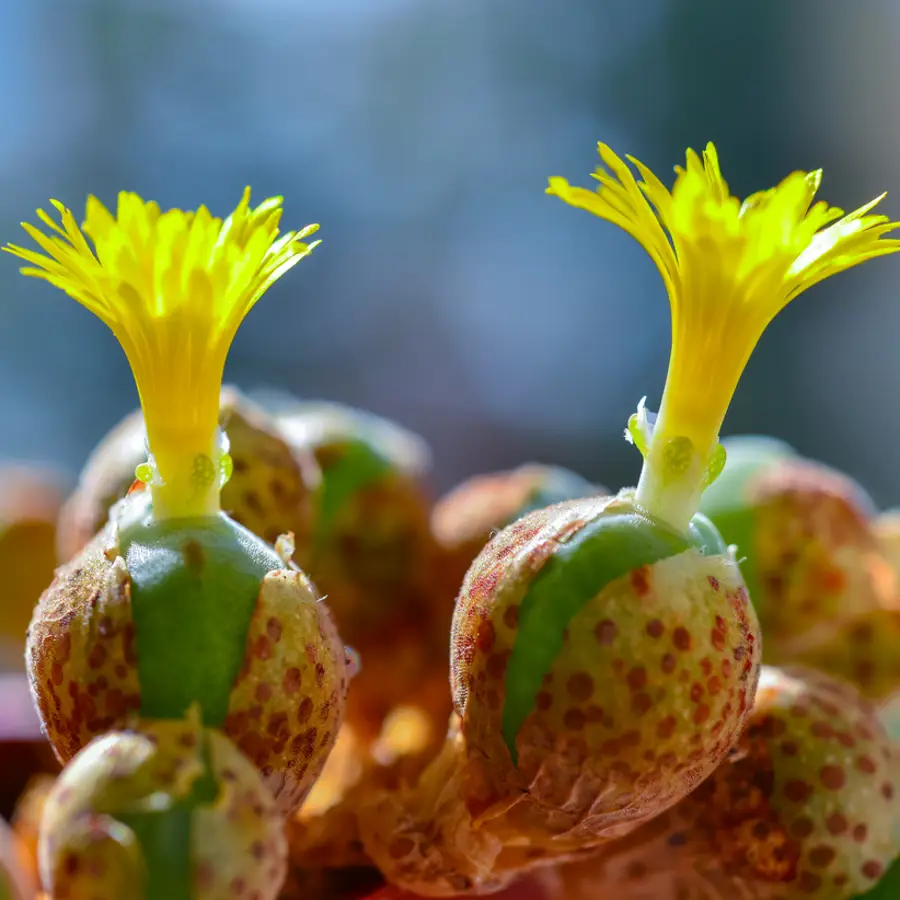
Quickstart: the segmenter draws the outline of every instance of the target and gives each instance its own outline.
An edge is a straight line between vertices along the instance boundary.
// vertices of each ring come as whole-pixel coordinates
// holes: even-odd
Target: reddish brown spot
[[[314,752],[316,741],[318,734],[317,729],[314,725],[295,737],[292,742],[292,748],[295,753],[300,755],[305,759],[309,759]]]
[[[695,703],[699,702],[702,697],[704,693],[704,689],[700,684],[695,682],[691,687],[690,696],[691,701]]]
[[[489,658],[486,665],[487,673],[490,677],[496,680],[501,680],[504,676],[506,671],[508,654],[505,652],[492,654]]]
[[[647,675],[646,670],[642,667],[635,667],[630,670],[627,676],[627,683],[631,691],[638,691],[645,687],[647,683]]]
[[[882,796],[887,800],[893,799],[895,792],[894,785],[890,782],[883,782],[881,789]]]
[[[660,638],[664,632],[664,627],[662,622],[656,618],[648,622],[646,626],[646,632],[651,638],[656,639]]]
[[[650,590],[651,577],[649,566],[643,566],[631,571],[630,578],[630,582],[635,593],[639,596],[644,596],[648,594]]]
[[[707,683],[707,690],[711,697],[719,694],[722,689],[722,685],[721,680],[716,676],[712,676]]]
[[[882,864],[875,860],[867,860],[861,867],[861,871],[864,876],[870,879],[879,879],[883,873],[884,869]]]
[[[107,657],[107,651],[105,646],[101,643],[95,643],[92,647],[88,657],[88,664],[91,669],[98,669],[103,665]]]
[[[182,547],[182,555],[186,569],[193,575],[199,575],[203,570],[205,563],[205,555],[202,545],[197,541],[192,539],[185,542]]]
[[[271,643],[269,639],[266,635],[259,635],[254,642],[252,646],[252,655],[261,660],[268,660],[271,656]]]
[[[876,762],[866,755],[857,757],[856,762],[856,768],[861,772],[868,774],[874,774],[877,769]]]
[[[786,725],[781,719],[771,716],[766,716],[760,726],[761,733],[768,738],[773,738],[781,736],[786,730]]]
[[[798,803],[804,803],[812,794],[813,790],[811,786],[802,780],[792,779],[785,784],[784,793],[788,800]]]
[[[849,823],[845,817],[840,813],[833,813],[826,821],[826,826],[831,834],[835,836],[838,836],[846,832]]]
[[[711,629],[711,641],[716,650],[720,651],[720,652],[724,650],[726,645],[726,638],[725,634],[717,629]]]
[[[707,577],[708,581],[711,587],[715,591],[719,591],[720,585],[718,579],[711,575]]]
[[[604,712],[603,708],[595,704],[591,704],[586,707],[585,712],[586,717],[589,722],[602,722],[604,717]]]
[[[800,874],[797,882],[800,890],[804,893],[812,894],[820,889],[822,882],[821,878],[817,875],[811,872],[803,870]]]
[[[834,765],[826,765],[821,768],[819,774],[822,783],[828,790],[839,790],[844,787],[846,780],[845,774],[842,767]]]
[[[273,643],[277,643],[281,640],[282,634],[282,625],[279,619],[273,616],[268,619],[266,629],[269,637]]]
[[[289,732],[288,717],[285,712],[272,713],[267,726],[267,732],[271,737],[278,738],[287,738]]]
[[[809,852],[809,861],[815,866],[820,868],[829,866],[837,854],[832,847],[825,845],[818,845]]]
[[[567,687],[569,694],[575,699],[583,702],[587,700],[592,696],[594,689],[594,682],[590,675],[585,672],[576,672],[568,680]]]
[[[646,864],[639,860],[634,860],[627,865],[626,872],[626,877],[631,880],[641,880],[647,875],[647,868]]]
[[[301,670],[297,667],[291,667],[287,669],[283,678],[283,689],[286,694],[292,694],[297,692],[300,688],[302,679]]]
[[[586,722],[586,718],[584,714],[580,709],[573,708],[566,711],[564,715],[564,724],[567,729],[576,731],[584,728]]]
[[[786,756],[792,757],[798,754],[798,745],[792,741],[783,741],[780,747],[782,753]]]
[[[618,628],[615,622],[609,619],[605,619],[598,623],[595,629],[595,635],[598,642],[603,646],[608,646],[612,644],[618,633]]]
[[[676,726],[676,720],[673,715],[669,715],[658,724],[656,730],[657,736],[661,739],[668,739],[674,734]]]
[[[62,684],[64,676],[62,667],[59,662],[53,662],[51,669],[51,680],[55,686],[59,686]]]
[[[853,827],[852,836],[853,840],[857,843],[862,843],[866,841],[868,832],[867,826],[864,824],[859,824]]]
[[[673,633],[673,642],[675,647],[681,651],[686,651],[690,649],[692,641],[691,640],[691,636],[688,630],[682,626],[678,626]]]
[[[848,748],[855,746],[855,740],[848,732],[836,732],[835,736],[838,741],[843,747]]]
[[[800,817],[792,823],[790,831],[792,835],[797,838],[802,840],[812,834],[814,827],[812,820],[807,817]]]
[[[479,650],[484,653],[488,653],[493,648],[495,641],[495,630],[493,624],[490,620],[485,620],[479,625],[476,638],[476,644]]]
[[[652,708],[653,702],[650,696],[646,692],[641,692],[634,695],[632,699],[632,708],[635,713],[639,715],[643,715]]]
[[[709,718],[710,712],[709,706],[705,704],[700,704],[695,711],[692,717],[692,721],[697,725],[704,723]]]
[[[813,735],[818,738],[827,739],[834,736],[834,730],[830,723],[823,721],[814,721],[810,727],[810,730]]]
[[[272,688],[269,684],[262,682],[257,685],[255,692],[255,698],[260,703],[265,703],[269,701],[273,694]]]
[[[544,691],[539,691],[535,699],[537,709],[540,711],[546,711],[551,708],[553,701],[552,695],[548,692]]]
[[[298,721],[302,724],[307,722],[313,710],[313,703],[310,697],[306,696],[302,700],[298,709]]]
[[[676,659],[674,655],[670,653],[666,653],[662,658],[661,665],[662,671],[667,674],[671,674],[676,669]]]
[[[253,512],[259,514],[263,513],[263,505],[257,492],[252,490],[244,492],[243,497],[244,504]]]
[[[504,611],[503,620],[506,626],[511,629],[516,629],[518,624],[519,614],[519,605],[511,605]]]

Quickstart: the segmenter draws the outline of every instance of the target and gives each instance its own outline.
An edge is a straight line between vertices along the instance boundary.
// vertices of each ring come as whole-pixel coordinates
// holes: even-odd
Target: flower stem
[[[672,416],[664,394],[661,408],[650,438],[634,501],[653,517],[668,524],[680,532],[686,532],[700,505],[701,494],[706,484],[707,469],[711,456],[717,445],[717,434],[710,435],[694,428],[691,437],[683,432],[688,429],[672,426],[673,418],[677,423],[679,416]]]
[[[220,489],[226,479],[223,475],[223,460],[227,459],[227,444],[223,447],[219,430],[210,440],[182,439],[167,433],[164,440],[151,442],[148,469],[154,519],[158,521],[168,519],[213,516],[220,512]],[[162,454],[157,447],[166,449]]]

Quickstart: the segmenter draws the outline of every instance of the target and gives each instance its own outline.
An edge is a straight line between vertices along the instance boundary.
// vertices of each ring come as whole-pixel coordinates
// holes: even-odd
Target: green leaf
[[[247,635],[263,577],[267,572],[284,568],[284,563],[266,543],[223,514],[216,517],[157,521],[147,517],[121,525],[122,550],[131,579],[131,598],[135,628],[135,645],[141,692],[141,715],[151,718],[182,718],[193,703],[199,703],[205,725],[219,727],[225,719],[231,690],[245,657]]]
[[[749,502],[748,491],[751,480],[763,467],[797,455],[788,445],[776,439],[760,436],[742,436],[724,440],[720,446],[723,453],[727,453],[720,475],[709,483],[701,497],[701,511],[712,520],[727,544],[736,546],[742,574],[755,609],[761,614],[764,596],[760,590],[754,566],[755,512]]]
[[[598,494],[598,487],[574,472],[561,467],[546,467],[541,481],[510,518],[501,525],[505,526],[511,524],[516,520],[533,511],[553,505],[560,502],[592,496]]]
[[[146,868],[146,882],[142,900],[194,900],[194,862],[191,854],[194,810],[201,806],[211,806],[215,801],[220,790],[210,769],[209,745],[203,742],[204,772],[192,783],[190,794],[176,799],[169,808],[154,811],[120,812],[114,816],[133,831],[140,845]]]
[[[705,490],[714,483],[721,474],[726,464],[727,454],[725,447],[721,444],[717,442],[704,472],[702,483],[702,488]]]
[[[704,518],[697,519],[688,538],[635,512],[620,512],[603,516],[589,523],[555,551],[535,577],[520,606],[517,633],[506,675],[506,696],[502,716],[502,733],[513,760],[517,764],[516,735],[533,708],[544,676],[550,669],[563,646],[563,633],[573,617],[607,585],[635,569],[681,553],[693,547],[712,553],[724,552],[724,545],[711,523]]]
[[[639,451],[643,457],[646,457],[648,447],[645,435],[641,425],[640,417],[639,413],[633,413],[629,418],[627,425],[627,435],[630,436],[631,441]]]
[[[340,511],[352,496],[361,489],[383,477],[391,468],[391,462],[364,442],[356,440],[343,445],[342,454],[335,464],[325,469],[319,495],[315,537],[316,547],[320,552],[330,536],[331,530]]]

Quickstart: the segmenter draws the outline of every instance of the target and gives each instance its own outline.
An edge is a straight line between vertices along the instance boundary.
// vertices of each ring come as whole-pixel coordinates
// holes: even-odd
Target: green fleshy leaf
[[[132,830],[140,845],[146,868],[146,882],[142,900],[194,900],[194,862],[191,854],[194,810],[201,806],[211,806],[220,792],[211,771],[208,743],[203,752],[205,764],[203,774],[193,783],[189,794],[174,801],[170,807],[156,811],[122,812],[116,814],[116,818]]]
[[[573,617],[607,585],[635,569],[681,553],[693,547],[712,554],[724,552],[725,547],[712,524],[704,516],[692,523],[691,534],[687,537],[634,512],[612,512],[591,522],[558,548],[539,571],[520,605],[517,632],[505,679],[506,695],[502,716],[502,733],[513,760],[517,764],[516,737],[522,724],[533,709],[543,679],[563,647],[563,634]]]
[[[334,523],[340,511],[355,493],[384,476],[391,468],[391,462],[364,441],[351,441],[344,446],[342,455],[336,463],[324,471],[319,497],[315,538],[316,548],[320,552],[329,539]]]
[[[245,656],[247,634],[263,578],[267,572],[284,568],[284,564],[271,547],[225,515],[205,518],[156,521],[147,516],[120,524],[121,551],[130,574],[138,673],[141,687],[141,715],[150,718],[181,718],[195,701],[201,707],[204,724],[219,728],[224,721],[231,691]]]
[[[727,544],[736,546],[742,574],[752,601],[758,614],[763,614],[763,595],[759,588],[758,581],[753,563],[755,538],[755,511],[749,506],[748,487],[752,479],[762,468],[797,455],[788,445],[775,439],[761,436],[744,436],[724,440],[721,446],[724,465],[719,476],[709,483],[701,497],[701,511],[712,520]]]
[[[857,894],[850,900],[898,900],[900,896],[900,856],[898,856],[875,887],[863,894]]]
[[[645,435],[640,425],[639,413],[634,413],[628,418],[627,428],[627,432],[631,439],[631,441],[645,459],[648,447]]]
[[[537,484],[523,503],[508,520],[502,523],[503,528],[510,524],[529,513],[564,501],[588,497],[597,494],[597,487],[573,471],[560,467],[546,467],[542,481]]]
[[[714,449],[711,457],[705,469],[702,481],[702,487],[704,491],[715,482],[721,474],[726,465],[727,453],[725,448],[721,443],[717,443]]]

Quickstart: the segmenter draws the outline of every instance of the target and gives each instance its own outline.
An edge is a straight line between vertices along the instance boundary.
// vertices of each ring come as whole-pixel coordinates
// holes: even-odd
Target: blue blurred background
[[[795,168],[825,167],[822,197],[839,206],[856,206],[888,188],[884,211],[900,219],[899,6],[892,0],[803,0],[724,4],[715,0],[307,0],[1,0],[0,5],[0,240],[21,241],[18,223],[53,196],[80,210],[89,191],[112,205],[118,189],[132,189],[164,205],[229,211],[249,182],[256,197],[284,193],[288,227],[320,221],[323,245],[256,307],[236,340],[226,374],[230,382],[340,400],[394,418],[424,435],[435,448],[440,489],[470,474],[534,459],[566,465],[613,487],[635,482],[640,460],[621,430],[642,394],[656,407],[668,362],[669,314],[662,282],[641,249],[616,229],[543,194],[549,174],[588,184],[598,138],[639,157],[666,179],[686,147],[717,141],[726,177],[738,195],[769,186]],[[805,295],[774,323],[751,362],[726,422],[725,433],[769,432],[858,477],[882,505],[900,503],[900,407],[895,400],[900,371],[900,260],[888,258],[839,276]],[[0,457],[50,462],[74,477],[94,443],[137,402],[124,356],[106,329],[75,303],[44,283],[19,277],[15,259],[2,257],[0,269]]]

